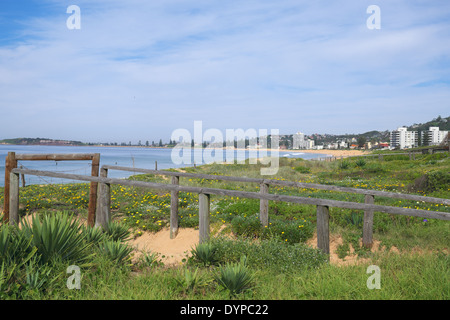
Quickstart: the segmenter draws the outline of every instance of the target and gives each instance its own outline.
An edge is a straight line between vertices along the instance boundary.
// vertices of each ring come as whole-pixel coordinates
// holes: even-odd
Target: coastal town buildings
[[[437,127],[429,127],[429,130],[425,131],[422,131],[421,134],[422,141],[426,141],[426,144],[430,146],[435,145],[439,145],[447,136],[449,132],[450,131],[442,131]]]
[[[306,138],[304,134],[300,132],[298,132],[293,135],[293,149],[313,149],[314,145],[314,140],[307,138]]]
[[[394,149],[396,148],[401,149],[405,149],[409,148],[418,147],[418,132],[416,131],[408,131],[406,127],[401,127],[396,130],[392,131],[390,135],[391,144],[391,148]]]

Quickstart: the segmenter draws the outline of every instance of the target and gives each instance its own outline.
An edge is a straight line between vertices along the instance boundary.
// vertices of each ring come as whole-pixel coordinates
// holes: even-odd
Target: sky
[[[225,133],[227,129],[279,130],[280,134],[304,133],[355,134],[375,130],[393,130],[400,126],[429,121],[439,116],[448,117],[450,108],[450,0],[343,0],[337,1],[257,0],[163,0],[69,0],[0,0],[0,139],[22,137],[76,140],[86,142],[109,142],[168,141],[175,130],[185,129],[193,133],[195,121],[202,121],[203,130],[215,129]],[[69,28],[76,12],[67,10],[72,4],[80,7],[79,28]],[[380,9],[379,20],[372,20],[374,11],[366,12],[372,4]],[[379,22],[380,29],[369,28],[367,20]]]

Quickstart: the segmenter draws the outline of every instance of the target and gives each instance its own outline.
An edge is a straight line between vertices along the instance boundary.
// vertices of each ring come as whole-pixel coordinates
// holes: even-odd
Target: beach
[[[365,155],[369,154],[370,152],[363,150],[352,150],[344,149],[346,150],[340,149],[323,149],[319,150],[311,149],[282,149],[277,151],[280,152],[297,153],[301,153],[322,154],[337,157],[345,157]],[[247,149],[245,150],[252,151],[262,151],[273,152],[277,150],[272,149]]]
[[[369,154],[370,153],[364,150],[343,150],[323,149],[321,150],[290,150],[290,151],[306,153],[323,154],[329,155],[337,157],[341,157],[357,156]]]

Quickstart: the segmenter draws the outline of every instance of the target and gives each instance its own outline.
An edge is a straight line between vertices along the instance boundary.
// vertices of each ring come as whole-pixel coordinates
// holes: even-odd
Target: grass
[[[337,253],[342,258],[349,256],[351,246],[360,258],[367,258],[357,265],[339,266],[328,263],[324,254],[304,244],[314,235],[316,214],[314,206],[275,202],[269,202],[269,226],[263,229],[258,222],[259,200],[215,196],[211,196],[211,218],[212,230],[223,229],[224,237],[216,236],[203,248],[196,248],[201,258],[187,257],[181,266],[164,266],[157,253],[146,253],[137,261],[131,260],[132,254],[127,245],[129,238],[138,237],[144,232],[157,232],[169,224],[170,193],[112,185],[112,223],[105,233],[81,226],[76,230],[85,236],[79,237],[68,231],[69,220],[64,223],[63,234],[69,234],[84,247],[81,286],[81,290],[70,290],[66,287],[67,267],[74,262],[63,258],[41,258],[45,248],[25,233],[14,231],[5,225],[0,225],[0,299],[148,299],[157,300],[194,299],[268,299],[272,300],[315,299],[419,299],[446,300],[450,297],[448,244],[450,235],[448,221],[376,213],[374,219],[374,236],[387,250],[371,252],[361,248],[362,212],[332,208],[330,218],[331,233],[341,235],[343,242]],[[273,179],[318,183],[360,188],[391,191],[446,198],[450,198],[450,186],[445,182],[450,168],[450,158],[446,154],[416,155],[416,161],[406,156],[385,156],[383,160],[350,158],[343,161],[323,162],[284,158],[280,159],[280,169]],[[60,212],[69,213],[83,222],[87,217],[89,184],[28,186],[20,190],[20,217],[32,214],[44,224],[47,215],[55,216]],[[222,165],[212,164],[185,169],[190,172],[236,176],[259,177],[261,165],[239,164]],[[270,193],[363,202],[365,197],[355,194],[309,189],[270,186]],[[198,228],[198,195],[184,192],[179,195],[179,226]],[[180,182],[185,185],[252,191],[259,191],[259,185],[187,178]],[[376,197],[376,204],[450,212],[450,208],[443,205]],[[243,286],[246,290],[229,290],[220,279],[221,271],[231,278],[243,270],[248,271],[248,285]],[[381,289],[368,290],[366,283],[369,276],[366,271],[370,264],[379,266],[381,271]],[[129,179],[168,183],[161,176],[137,175]],[[387,249],[394,246],[399,250],[395,255]],[[245,267],[237,267],[245,255]],[[3,191],[0,187],[0,205],[3,201]]]

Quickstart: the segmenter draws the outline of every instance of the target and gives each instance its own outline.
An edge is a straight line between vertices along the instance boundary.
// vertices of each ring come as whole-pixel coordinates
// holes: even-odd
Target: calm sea
[[[194,149],[191,155],[191,160],[189,164],[175,164],[172,160],[172,148],[150,148],[128,147],[96,147],[46,146],[0,145],[0,186],[4,186],[5,162],[5,158],[8,152],[42,154],[51,153],[100,153],[100,165],[116,165],[121,166],[151,169],[155,169],[155,162],[157,162],[158,169],[163,169],[193,166],[194,159],[199,159],[198,153],[202,153],[202,149]],[[19,161],[17,166],[29,169],[48,171],[55,171],[73,174],[90,175],[91,169],[91,165],[90,161]],[[65,183],[73,181],[59,179],[26,175],[26,185],[33,184]],[[279,157],[298,157],[306,159],[311,159],[325,156],[322,154],[317,154],[294,152],[285,151],[287,152],[279,152]],[[111,170],[108,174],[109,177],[116,178],[125,178],[133,174],[132,172],[126,172]],[[255,155],[247,151],[235,151],[235,159],[241,160]]]

